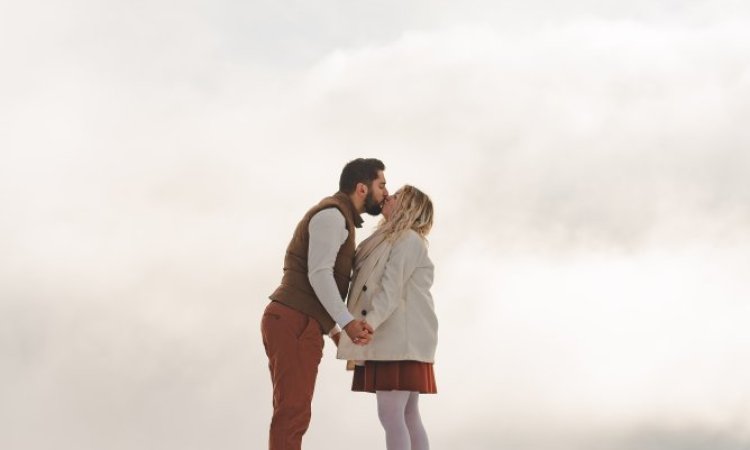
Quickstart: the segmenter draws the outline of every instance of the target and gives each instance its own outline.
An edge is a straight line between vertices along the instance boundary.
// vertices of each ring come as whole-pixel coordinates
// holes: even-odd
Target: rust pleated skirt
[[[364,366],[355,366],[352,385],[352,391],[367,392],[399,390],[417,392],[425,394],[432,394],[437,393],[433,364],[415,361],[366,361]]]

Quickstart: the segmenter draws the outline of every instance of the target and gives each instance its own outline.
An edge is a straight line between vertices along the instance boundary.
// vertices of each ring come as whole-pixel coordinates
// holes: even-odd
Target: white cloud
[[[730,228],[742,234],[748,219],[743,207],[750,192],[742,168],[747,165],[746,101],[750,93],[744,62],[747,50],[736,22],[696,31],[689,28],[649,26],[632,22],[606,22],[592,20],[520,35],[487,29],[459,29],[438,33],[412,33],[390,46],[335,53],[315,67],[308,89],[317,96],[303,113],[314,132],[336,142],[358,143],[369,148],[391,149],[401,160],[407,151],[415,155],[408,163],[419,172],[439,172],[445,180],[438,193],[462,191],[460,213],[491,209],[479,222],[480,228],[496,228],[501,246],[527,236],[548,246],[571,245],[640,246],[658,226],[684,228],[685,222],[696,222],[694,228],[668,233],[670,238],[718,238]]]
[[[80,2],[73,8],[12,5],[2,17],[4,66],[2,74],[0,197],[5,208],[0,218],[0,335],[2,394],[0,417],[13,431],[0,438],[7,448],[244,448],[264,442],[270,402],[270,386],[258,333],[260,311],[280,275],[283,250],[296,220],[311,203],[334,190],[341,166],[355,156],[383,158],[391,189],[409,181],[433,195],[438,212],[430,249],[438,271],[434,293],[442,321],[438,396],[424,399],[425,415],[437,450],[468,442],[475,448],[588,448],[603,440],[614,450],[638,447],[709,449],[746,445],[748,438],[744,324],[747,317],[746,248],[750,184],[746,178],[750,84],[746,6],[736,2],[659,2],[491,3],[391,3],[395,16],[347,2],[329,2],[321,7],[264,3],[118,5]],[[335,432],[361,442],[362,429],[379,433],[372,397],[347,394],[349,379],[329,349],[320,374],[310,446],[321,449]],[[376,441],[361,444],[363,450],[383,447]],[[539,437],[540,419],[551,431]]]

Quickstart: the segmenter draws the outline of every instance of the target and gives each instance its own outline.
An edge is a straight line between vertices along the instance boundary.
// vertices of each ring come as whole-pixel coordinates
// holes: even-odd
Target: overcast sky
[[[342,165],[357,156],[383,159],[390,190],[413,183],[432,196],[437,212],[429,250],[437,268],[433,292],[441,326],[436,368],[439,395],[422,397],[423,414],[433,449],[596,450],[738,450],[750,448],[750,209],[750,5],[740,1],[504,1],[132,2],[76,1],[0,2],[0,448],[27,450],[143,450],[263,449],[271,411],[271,386],[259,333],[260,315],[281,276],[283,252],[296,222],[313,203],[334,192]],[[384,449],[373,396],[349,392],[350,378],[327,340],[306,449]],[[366,237],[378,220],[369,216],[357,239]]]

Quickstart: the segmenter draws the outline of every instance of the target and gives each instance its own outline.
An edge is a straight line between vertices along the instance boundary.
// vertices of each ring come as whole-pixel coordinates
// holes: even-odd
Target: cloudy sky
[[[750,5],[739,0],[401,1],[66,1],[0,2],[0,448],[17,450],[152,450],[263,449],[271,410],[271,388],[259,332],[260,315],[281,274],[283,252],[297,219],[318,199],[335,191],[341,166],[355,156],[382,158],[390,188],[414,183],[432,196],[438,213],[429,249],[436,266],[435,296],[441,327],[436,367],[439,395],[422,397],[423,415],[434,449],[595,450],[742,450],[750,447],[750,172]],[[350,378],[328,340],[321,366],[306,449],[384,449],[373,396],[349,392]],[[358,239],[365,237],[378,220],[369,217]]]

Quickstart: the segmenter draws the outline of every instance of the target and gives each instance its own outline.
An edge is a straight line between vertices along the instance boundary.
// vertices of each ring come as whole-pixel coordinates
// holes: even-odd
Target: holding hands
[[[343,328],[354,344],[365,346],[371,341],[374,331],[370,325],[365,320],[355,319],[350,322]],[[339,335],[335,335],[334,341],[338,344]]]

